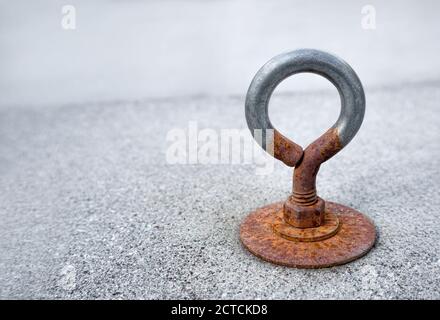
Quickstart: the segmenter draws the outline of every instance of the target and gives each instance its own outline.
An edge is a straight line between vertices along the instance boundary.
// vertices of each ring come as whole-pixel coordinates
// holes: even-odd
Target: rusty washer
[[[356,259],[367,253],[374,244],[376,237],[375,227],[367,217],[355,210],[338,204],[326,201],[317,196],[316,187],[316,177],[321,164],[329,159],[349,143],[358,131],[363,120],[365,109],[365,96],[361,82],[351,67],[343,60],[326,52],[310,49],[302,49],[276,56],[265,64],[256,74],[247,92],[245,109],[247,124],[258,144],[267,152],[290,167],[295,167],[293,178],[293,191],[286,201],[275,203],[251,212],[242,223],[240,231],[241,241],[248,250],[262,259],[281,265],[303,268],[320,268],[343,264]],[[287,77],[302,72],[309,72],[319,74],[333,83],[341,96],[341,111],[338,119],[332,127],[304,150],[298,145],[281,134],[271,124],[268,114],[268,106],[271,95],[278,84]]]

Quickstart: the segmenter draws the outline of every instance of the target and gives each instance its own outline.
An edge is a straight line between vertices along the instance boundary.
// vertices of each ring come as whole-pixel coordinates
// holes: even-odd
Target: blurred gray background
[[[261,0],[115,1],[0,1],[0,298],[257,298],[300,299],[308,298],[377,299],[391,298],[436,299],[440,297],[439,164],[440,33],[438,1],[265,1]],[[245,128],[244,99],[248,85],[258,69],[275,54],[305,47],[329,51],[345,59],[358,74],[366,90],[367,110],[362,128],[350,145],[321,168],[317,188],[322,198],[348,205],[368,215],[376,224],[379,236],[376,246],[366,257],[344,266],[320,270],[298,270],[271,265],[252,256],[240,245],[238,234],[240,222],[253,209],[287,197],[291,187],[291,170],[277,162],[273,175],[257,176],[251,165],[171,165],[166,162],[167,132],[174,128],[188,128],[188,121],[196,121],[201,129]],[[271,118],[278,129],[304,146],[336,121],[340,103],[336,89],[324,79],[313,75],[298,75],[281,83],[271,101]],[[73,5],[76,10],[76,30],[64,30],[62,6]],[[375,9],[375,29],[364,29],[362,9],[368,5]]]
[[[90,101],[103,101],[201,95],[243,95],[255,72],[271,57],[282,52],[304,47],[317,48],[338,54],[352,65],[367,88],[388,85],[438,80],[440,37],[437,1],[337,1],[333,3],[326,1],[295,1],[289,0],[267,1],[251,0],[169,1],[112,0],[82,1],[2,1],[0,13],[1,47],[0,104],[5,105],[42,105]],[[76,30],[64,30],[61,26],[61,7],[67,3],[76,7]],[[361,27],[361,9],[367,5],[373,5],[376,10],[376,30],[366,30]],[[280,90],[316,88],[307,83],[300,87],[284,85]]]

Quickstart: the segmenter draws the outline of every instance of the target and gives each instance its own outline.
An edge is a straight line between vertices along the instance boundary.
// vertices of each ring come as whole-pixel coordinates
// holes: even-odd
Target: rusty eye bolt
[[[248,127],[262,148],[277,159],[294,169],[292,193],[285,202],[277,202],[251,212],[242,223],[240,230],[241,241],[250,252],[267,261],[285,266],[303,268],[321,268],[343,264],[354,260],[366,254],[374,244],[376,237],[375,227],[369,219],[358,211],[342,205],[324,200],[317,196],[316,185],[316,177],[321,164],[331,158],[350,142],[360,128],[365,113],[365,97],[362,85],[357,75],[345,61],[328,53],[311,49],[302,49],[276,56],[265,64],[256,74],[247,92],[245,110]],[[290,76],[302,72],[309,72],[321,75],[333,83],[338,90],[341,100],[341,111],[338,119],[334,125],[305,149],[282,135],[272,126],[268,116],[268,104],[273,91],[280,82]],[[257,139],[256,131],[262,132],[262,139]]]

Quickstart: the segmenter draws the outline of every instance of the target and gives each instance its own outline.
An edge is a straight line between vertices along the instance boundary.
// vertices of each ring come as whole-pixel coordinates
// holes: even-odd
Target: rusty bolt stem
[[[337,153],[342,147],[337,133],[337,129],[331,128],[324,134],[304,150],[304,156],[296,166],[294,171],[293,182],[293,189],[292,194],[284,204],[284,218],[286,222],[295,227],[302,228],[307,228],[318,227],[324,222],[325,216],[325,202],[317,196],[316,185],[316,177],[321,164]]]

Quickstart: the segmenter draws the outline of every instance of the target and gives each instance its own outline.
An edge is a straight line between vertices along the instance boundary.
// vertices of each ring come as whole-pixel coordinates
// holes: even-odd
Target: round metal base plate
[[[361,257],[367,253],[375,243],[376,233],[374,225],[366,216],[355,210],[339,204],[326,201],[325,207],[326,214],[338,216],[339,222],[339,229],[336,234],[327,239],[309,242],[302,242],[289,240],[274,231],[274,227],[279,221],[280,213],[283,209],[283,202],[274,203],[251,212],[242,223],[240,230],[240,238],[245,247],[253,254],[267,261],[284,266],[302,268],[321,268],[344,264]]]

